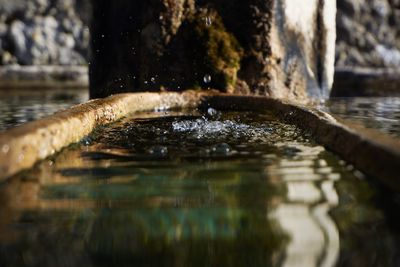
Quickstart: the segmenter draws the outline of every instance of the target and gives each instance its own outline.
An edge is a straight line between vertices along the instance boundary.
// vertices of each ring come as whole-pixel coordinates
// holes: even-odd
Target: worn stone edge
[[[117,120],[131,113],[148,110],[161,109],[167,109],[191,107],[196,107],[202,97],[202,93],[190,92],[183,93],[150,93],[122,94],[109,97],[104,99],[94,100],[88,102],[57,113],[49,117],[13,128],[0,134],[0,181],[5,179],[25,169],[31,168],[36,162],[54,154],[70,144],[78,142],[83,138],[88,135],[97,127]]]
[[[323,111],[286,101],[263,97],[251,96],[241,96],[207,93],[186,92],[184,93],[144,93],[115,95],[105,99],[90,101],[61,112],[47,118],[20,126],[0,134],[0,181],[34,165],[38,161],[44,159],[72,143],[77,142],[90,133],[98,126],[112,122],[130,113],[147,110],[180,108],[213,107],[220,110],[253,111],[272,111],[282,120],[295,125],[304,130],[312,133],[316,141],[334,152],[366,174],[377,178],[387,186],[400,190],[400,182],[398,173],[400,169],[400,141],[377,131],[353,124],[347,121],[339,121]]]
[[[274,99],[262,97],[230,96],[212,96],[205,99],[207,105],[219,109],[240,110],[238,111],[249,110],[256,111],[269,110],[274,112],[281,120],[295,125],[301,129],[312,133],[315,141],[337,154],[347,162],[353,165],[359,170],[371,177],[378,179],[385,185],[400,192],[400,142],[399,140],[373,129],[368,129],[360,125],[357,125],[350,121],[343,120],[339,121],[327,113],[314,108],[296,104],[288,101]]]

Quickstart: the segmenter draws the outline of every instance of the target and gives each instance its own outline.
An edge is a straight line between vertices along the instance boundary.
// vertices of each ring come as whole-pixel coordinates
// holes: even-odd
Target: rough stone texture
[[[90,0],[35,0],[31,1],[19,0],[0,0],[0,65],[19,64],[80,64],[88,62],[88,49],[89,45],[88,26],[91,13],[90,6]],[[338,0],[338,11],[337,15],[338,35],[336,54],[336,63],[338,67],[358,66],[363,67],[400,67],[400,31],[398,26],[400,22],[400,0]],[[231,14],[231,19],[224,19],[225,26],[231,30],[242,26],[252,33],[235,37],[242,42],[246,39],[251,39],[255,46],[260,40],[253,36],[257,29],[254,25],[236,17],[241,18],[248,17],[250,8],[234,8],[238,1],[216,1],[198,0],[197,3],[213,3],[220,13]],[[167,38],[163,41],[167,41],[179,30],[181,18],[186,16],[183,1],[165,1],[162,19],[162,30]],[[275,2],[286,3],[298,7],[297,11],[303,10],[306,3],[311,1],[291,1],[284,0]],[[264,89],[262,82],[253,81],[246,85],[258,87],[261,93]],[[326,5],[333,5],[335,1],[324,0]],[[253,65],[247,69],[253,68],[258,69],[263,67]],[[247,77],[246,71],[242,70],[240,75]],[[251,48],[245,47],[246,54],[250,53]],[[333,15],[332,8],[324,9]],[[170,86],[177,86],[177,81]],[[331,17],[326,14],[322,18]],[[195,78],[201,78],[199,73]],[[256,5],[259,11],[263,10]],[[151,26],[146,32],[150,32]],[[302,13],[300,17],[307,13]],[[327,70],[327,74],[332,71]]]
[[[89,2],[85,0],[16,0],[12,1],[8,0],[0,0],[0,65],[16,64],[27,65],[79,65],[86,64],[88,58],[89,32],[88,28],[90,9]]]
[[[395,68],[400,66],[400,0],[338,0],[337,26],[338,34],[336,54],[336,65],[340,67],[350,66]]]
[[[282,98],[300,98],[305,95],[317,98],[322,97],[327,99],[333,82],[334,68],[334,56],[336,33],[335,21],[336,7],[336,0],[277,0],[275,4],[272,32],[271,36],[272,52],[269,60],[272,67],[269,71],[273,76],[271,88],[284,88],[273,93],[272,96],[278,96]]]
[[[124,1],[91,0],[94,8],[92,28],[92,43],[93,59],[90,67],[91,97],[103,97],[117,92],[159,90],[180,90],[190,88],[214,88],[224,92],[252,93],[276,97],[297,98],[328,96],[333,76],[333,69],[335,29],[335,0],[198,0],[174,0]]]

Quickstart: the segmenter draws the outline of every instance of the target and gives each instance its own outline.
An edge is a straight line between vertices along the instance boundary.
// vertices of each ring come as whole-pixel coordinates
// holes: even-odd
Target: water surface
[[[0,132],[27,122],[39,119],[53,114],[56,112],[87,101],[88,97],[87,89],[78,89],[70,90],[72,89],[37,90],[34,89],[30,90],[9,90],[11,91],[0,90]]]
[[[347,119],[353,120],[369,128],[373,128],[395,137],[400,137],[400,97],[351,97],[349,98],[333,98],[326,102],[324,109],[329,112],[337,116]]]
[[[308,135],[293,126],[280,123],[271,114],[237,113],[222,113],[210,110],[203,115],[196,111],[182,112],[145,113],[129,117],[102,129],[30,170],[19,175],[0,186],[0,266],[277,266],[311,267],[316,266],[397,266],[399,262],[397,221],[385,211],[380,191],[366,181],[364,176],[309,139]],[[386,194],[389,203],[395,202]]]

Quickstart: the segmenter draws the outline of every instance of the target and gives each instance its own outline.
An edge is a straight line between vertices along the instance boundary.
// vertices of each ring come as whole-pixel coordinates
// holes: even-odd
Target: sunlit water
[[[18,91],[12,90],[8,91],[0,90],[0,132],[27,122],[39,119],[51,115],[60,110],[65,109],[73,105],[85,102],[88,98],[88,91],[83,89],[69,90],[34,90],[30,90]]]
[[[370,185],[359,172],[355,171],[293,126],[281,124],[269,114],[237,113],[220,114],[212,109],[203,117],[196,112],[174,113],[147,113],[125,119],[106,128],[98,129],[96,133],[38,165],[34,169],[21,174],[0,186],[0,266],[270,266],[295,266],[300,267],[327,266],[397,266],[399,262],[398,251],[398,233],[387,213],[378,207],[381,198],[379,189]]]
[[[333,98],[326,103],[324,108],[329,112],[343,118],[355,121],[369,128],[373,128],[396,137],[400,137],[400,98],[396,97],[384,97],[380,98],[366,97],[358,97],[354,98]]]

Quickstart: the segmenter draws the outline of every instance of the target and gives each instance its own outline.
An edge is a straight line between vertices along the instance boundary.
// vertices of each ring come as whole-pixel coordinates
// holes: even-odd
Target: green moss
[[[194,36],[193,41],[195,42],[193,45],[197,46],[197,55],[195,55],[199,64],[197,65],[203,65],[201,68],[205,75],[208,74],[211,76],[211,81],[208,85],[202,80],[196,81],[204,87],[210,87],[224,91],[229,91],[234,88],[237,80],[237,73],[240,68],[240,64],[243,53],[243,50],[234,36],[227,31],[219,15],[213,11],[203,11],[205,10],[199,12],[191,18],[189,19]],[[207,25],[206,18],[211,19],[212,23],[211,25]]]

